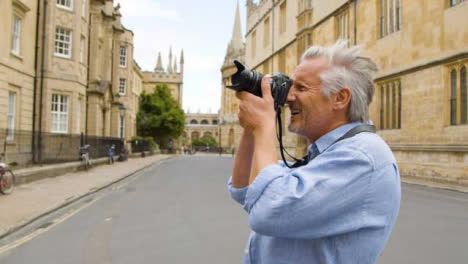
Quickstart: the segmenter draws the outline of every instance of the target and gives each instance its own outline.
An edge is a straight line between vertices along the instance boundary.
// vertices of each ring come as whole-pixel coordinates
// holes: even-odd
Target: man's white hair
[[[319,76],[322,82],[322,90],[325,96],[329,97],[330,95],[339,92],[340,88],[347,87],[351,89],[351,99],[349,107],[348,118],[350,122],[360,121],[364,122],[368,120],[368,108],[374,94],[373,74],[378,70],[377,66],[370,58],[361,56],[362,46],[355,46],[347,47],[349,41],[343,40],[338,40],[335,44],[325,47],[317,46],[313,46],[305,51],[301,58],[301,62],[311,58],[325,58],[328,62],[330,68],[320,73]]]

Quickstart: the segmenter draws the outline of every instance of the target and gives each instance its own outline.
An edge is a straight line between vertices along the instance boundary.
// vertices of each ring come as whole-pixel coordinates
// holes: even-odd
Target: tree
[[[192,146],[202,146],[206,147],[207,146],[212,147],[216,147],[217,145],[216,140],[215,138],[211,136],[207,136],[200,139],[193,139],[192,142]]]
[[[184,131],[185,118],[184,113],[180,106],[172,96],[167,84],[156,85],[153,93],[147,94],[144,90],[140,97],[140,103],[139,110],[137,114],[137,133],[141,136],[150,136],[154,138],[165,148],[170,137],[171,138],[178,138]]]

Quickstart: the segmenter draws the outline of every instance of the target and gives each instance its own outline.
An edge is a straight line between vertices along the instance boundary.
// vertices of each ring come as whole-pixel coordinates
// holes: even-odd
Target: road
[[[120,184],[86,199],[55,216],[51,216],[36,223],[28,235],[18,240],[13,239],[9,245],[0,250],[0,263],[68,263],[72,264],[143,263],[240,263],[244,245],[249,232],[246,215],[239,205],[232,201],[226,189],[226,182],[232,166],[232,158],[227,157],[194,155],[179,157],[148,169]],[[378,263],[382,264],[397,263],[467,263],[468,255],[468,195],[464,194],[405,184],[403,188],[403,199],[400,214],[392,236]]]

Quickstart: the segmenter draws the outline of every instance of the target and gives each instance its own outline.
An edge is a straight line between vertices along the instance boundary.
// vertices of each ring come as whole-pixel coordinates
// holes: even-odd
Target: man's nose
[[[289,91],[288,94],[287,98],[287,102],[291,102],[295,100],[295,90],[294,86],[292,86]]]

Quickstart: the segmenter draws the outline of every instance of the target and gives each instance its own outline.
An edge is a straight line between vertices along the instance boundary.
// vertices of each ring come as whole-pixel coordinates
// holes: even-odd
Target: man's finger
[[[262,79],[261,85],[262,93],[262,97],[265,98],[272,98],[270,82],[271,80],[271,76],[269,75],[265,75]]]

